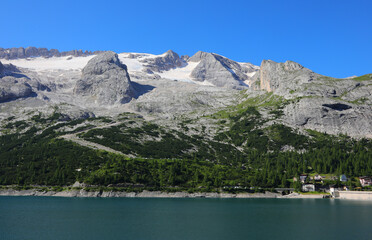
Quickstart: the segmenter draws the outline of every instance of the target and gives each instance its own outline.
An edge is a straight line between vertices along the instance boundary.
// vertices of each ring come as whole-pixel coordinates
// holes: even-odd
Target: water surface
[[[39,240],[50,239],[131,239],[148,240],[157,239],[161,240],[204,239],[313,239],[372,239],[372,202],[358,201],[315,199],[157,199],[135,198],[69,198],[47,197],[0,197],[0,240],[17,239],[35,239]]]

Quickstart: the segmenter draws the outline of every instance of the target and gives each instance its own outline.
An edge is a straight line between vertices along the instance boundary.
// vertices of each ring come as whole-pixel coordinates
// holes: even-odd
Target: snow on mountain
[[[168,59],[171,54],[173,57],[179,58],[177,54],[171,51],[166,52],[158,55],[145,53],[122,53],[118,54],[119,60],[127,66],[128,72],[130,75],[135,76],[138,80],[139,76],[150,75],[157,76],[161,78],[175,81],[179,81],[201,85],[208,86],[212,86],[216,85],[206,79],[203,81],[198,81],[192,77],[192,73],[199,64],[200,66],[200,61],[190,61],[186,62],[180,59],[181,65],[177,65],[173,67],[159,70],[159,61],[153,61],[159,59],[161,64]],[[83,56],[77,57],[73,56],[53,57],[48,58],[42,57],[36,57],[12,59],[9,60],[5,59],[1,59],[3,64],[12,64],[16,66],[40,73],[42,72],[50,74],[52,72],[58,71],[62,74],[67,71],[79,71],[85,67],[89,60],[97,55],[90,55],[88,56]],[[248,63],[237,63],[242,66],[251,68],[255,70],[255,66]],[[247,77],[251,78],[256,72],[246,72]],[[228,70],[235,75],[235,69],[229,68]],[[242,85],[248,85],[245,81]]]
[[[89,55],[91,56],[79,57],[74,57],[70,56],[64,57],[54,57],[48,58],[40,57],[21,59],[13,59],[11,60],[1,59],[2,64],[12,64],[18,67],[25,68],[36,71],[59,70],[79,70],[85,67],[89,60],[97,55]]]
[[[157,58],[166,57],[167,53],[156,55],[144,53],[120,53],[118,55],[121,62],[127,66],[129,74],[135,74],[142,71],[146,69],[147,62],[143,62],[149,59],[153,59]],[[202,85],[214,86],[213,84],[206,82],[201,83],[193,80],[190,75],[191,73],[200,62],[185,62],[183,66],[171,69],[167,71],[157,72],[153,73],[158,75],[162,78],[172,80],[191,83]]]
[[[196,83],[191,79],[190,75],[191,73],[194,69],[199,63],[200,62],[189,62],[191,63],[187,63],[187,65],[183,67],[171,69],[172,70],[161,72],[163,73],[158,73],[162,78],[166,78],[167,79],[180,81]]]

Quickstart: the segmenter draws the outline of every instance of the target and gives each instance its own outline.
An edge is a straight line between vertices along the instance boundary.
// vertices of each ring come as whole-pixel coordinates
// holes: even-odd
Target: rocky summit
[[[248,63],[246,64],[240,64],[236,62],[219,55],[212,53],[208,53],[199,51],[187,61],[192,62],[197,62],[198,64],[191,73],[191,77],[197,81],[203,82],[207,82],[215,86],[220,87],[226,87],[241,90],[247,88],[249,85],[249,81],[256,72],[258,68],[253,65]]]
[[[368,75],[344,79],[338,79],[318,74],[299,64],[291,61],[280,63],[269,60],[263,60],[261,66],[233,61],[218,54],[199,51],[193,56],[180,56],[171,50],[159,55],[141,53],[87,52],[77,51],[59,52],[58,50],[30,47],[22,48],[0,49],[0,118],[4,124],[9,119],[27,119],[38,114],[45,116],[55,113],[67,119],[98,117],[102,116],[114,118],[124,113],[136,114],[148,120],[169,128],[180,130],[185,127],[183,121],[194,121],[187,129],[195,129],[187,134],[195,134],[196,130],[202,126],[210,131],[205,136],[213,137],[226,128],[224,116],[232,116],[243,109],[254,107],[265,121],[261,124],[255,125],[254,129],[260,129],[277,124],[282,124],[304,134],[309,130],[337,135],[344,134],[357,138],[372,138],[372,78]],[[3,128],[2,135],[6,132]]]
[[[74,94],[86,97],[88,101],[92,101],[96,103],[107,105],[111,105],[119,103],[121,104],[129,102],[132,98],[136,96],[136,92],[133,87],[127,71],[127,67],[121,63],[116,53],[108,51],[92,58],[82,70],[82,77],[76,83],[74,90]]]

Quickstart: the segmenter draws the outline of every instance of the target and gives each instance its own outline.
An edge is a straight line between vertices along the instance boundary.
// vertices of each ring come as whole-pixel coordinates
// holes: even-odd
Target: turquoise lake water
[[[315,239],[353,239],[357,240],[372,239],[372,202],[320,199],[191,199],[159,199],[131,198],[68,198],[46,197],[0,197],[0,240],[17,239],[35,239],[39,240],[50,239],[131,239],[148,240],[157,239],[161,240],[204,239]]]

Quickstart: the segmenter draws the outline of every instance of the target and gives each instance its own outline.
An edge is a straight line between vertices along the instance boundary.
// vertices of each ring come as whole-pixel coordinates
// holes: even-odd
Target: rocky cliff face
[[[336,79],[320,75],[304,67],[297,63],[290,61],[283,63],[278,63],[268,60],[264,60],[261,65],[260,72],[260,89],[273,93],[291,101],[283,110],[284,114],[282,118],[287,124],[297,128],[311,129],[332,134],[337,134],[344,133],[355,137],[372,136],[372,110],[371,106],[372,100],[371,94],[370,81],[359,81],[351,79]]]
[[[109,105],[129,102],[137,94],[133,87],[125,65],[121,64],[117,54],[113,52],[105,52],[91,59],[82,71],[82,76],[80,80],[78,80],[74,89],[74,94],[85,97],[99,104]]]
[[[189,62],[200,62],[192,72],[191,76],[195,81],[204,82],[212,84],[218,87],[225,87],[235,89],[243,89],[248,87],[248,82],[246,81],[250,79],[249,73],[255,73],[257,70],[252,65],[247,67],[224,57],[216,54],[199,51],[187,61]]]
[[[145,71],[148,72],[160,72],[167,71],[173,68],[181,67],[185,64],[184,60],[180,58],[178,54],[171,50],[169,50],[161,56],[160,57],[144,59],[142,62],[145,63]]]
[[[297,85],[299,85],[310,82],[316,77],[321,76],[317,74],[297,63],[291,61],[287,61],[284,63],[279,63],[269,60],[263,60],[261,64],[260,71],[260,83],[261,89],[270,92],[280,92],[284,93],[286,89],[293,89]]]
[[[346,134],[355,137],[365,137],[372,138],[372,113],[372,107],[368,105],[360,105],[339,101],[329,98],[315,97],[317,98],[306,98],[300,99],[298,103],[289,105],[284,108],[284,121],[292,126],[299,128],[316,130],[320,132],[326,132],[330,134]]]
[[[101,53],[101,51],[96,51],[96,52],[77,50],[66,51],[60,52],[59,50],[55,49],[51,49],[49,50],[46,48],[27,47],[27,48],[20,47],[18,48],[7,48],[9,49],[0,48],[0,58],[7,59],[29,58],[30,57],[48,57],[73,56],[77,57],[80,56],[87,56],[89,55]]]

